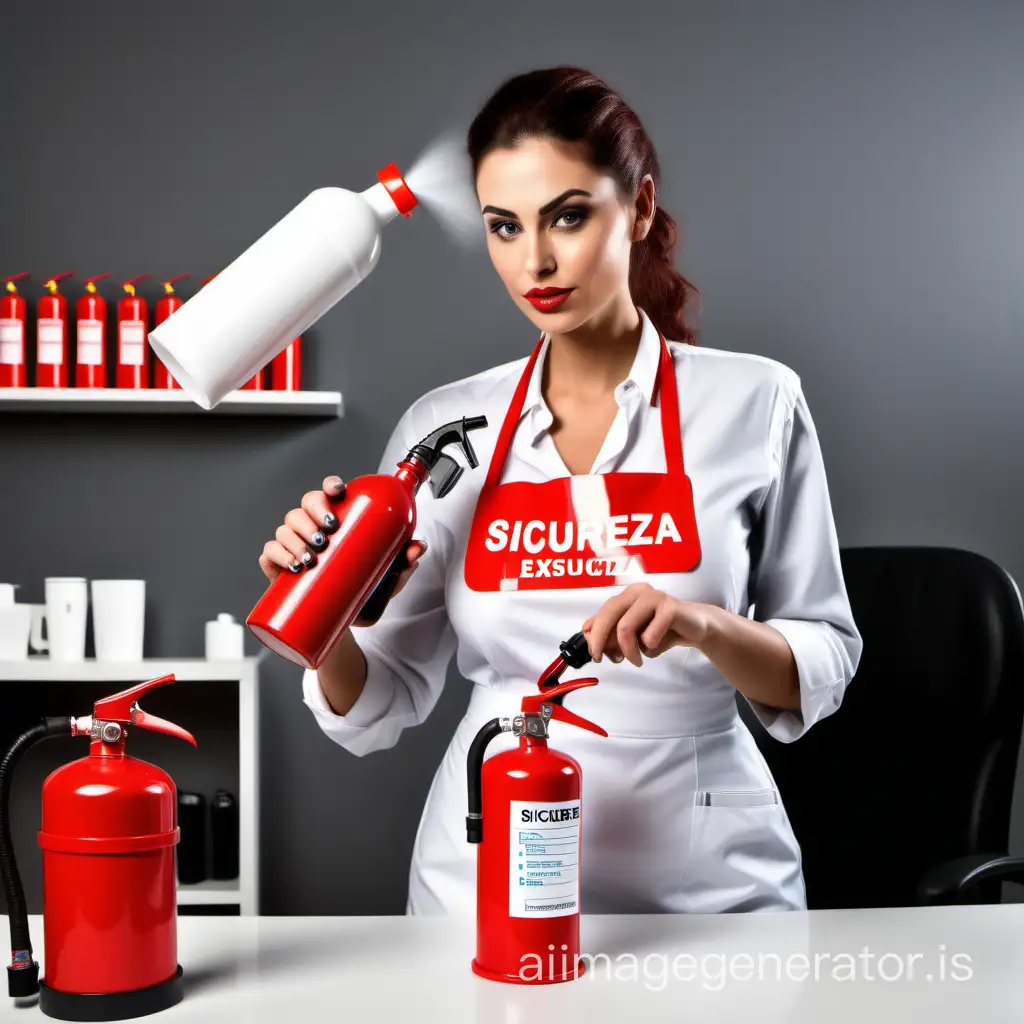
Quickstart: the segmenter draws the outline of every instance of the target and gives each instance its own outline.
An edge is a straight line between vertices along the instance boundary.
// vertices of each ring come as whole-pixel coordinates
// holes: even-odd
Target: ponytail
[[[700,300],[698,290],[678,272],[674,260],[674,252],[677,240],[677,228],[675,220],[659,206],[656,210],[652,224],[645,238],[633,244],[630,260],[629,279],[630,294],[635,304],[643,309],[666,339],[692,344],[696,344],[696,330],[685,321],[692,299]]]

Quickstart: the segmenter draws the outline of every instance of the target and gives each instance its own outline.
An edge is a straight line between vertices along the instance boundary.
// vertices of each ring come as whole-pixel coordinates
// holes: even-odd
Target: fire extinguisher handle
[[[167,675],[143,682],[133,687],[95,702],[94,707],[94,718],[105,721],[114,721],[177,737],[197,746],[195,739],[189,732],[176,724],[144,711],[138,706],[138,701],[144,694],[157,687],[175,681],[174,674]]]
[[[400,575],[409,565],[407,549],[403,548],[394,559],[383,577],[371,593],[355,622],[356,625],[371,625],[379,620],[391,598],[397,585]]]
[[[606,737],[608,733],[600,726],[570,711],[563,706],[564,697],[575,690],[595,686],[600,681],[596,678],[584,678],[564,682],[523,698],[522,703],[522,713],[539,712],[543,703],[551,706],[551,718],[579,727]]]

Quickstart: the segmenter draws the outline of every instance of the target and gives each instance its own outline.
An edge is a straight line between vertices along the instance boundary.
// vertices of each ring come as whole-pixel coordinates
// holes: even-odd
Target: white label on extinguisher
[[[56,318],[42,318],[37,321],[37,360],[39,364],[50,365],[61,365],[64,361],[64,321]]]
[[[138,320],[126,320],[119,323],[119,364],[124,365],[131,365],[140,366],[144,364],[145,322]]]
[[[23,321],[19,319],[0,319],[0,364],[19,365],[24,364],[24,328]]]
[[[509,916],[514,917],[537,918],[573,915],[579,912],[579,858],[581,801],[577,799],[562,801],[510,801]]]
[[[100,320],[92,319],[78,319],[77,324],[77,363],[85,365],[103,365],[103,324]]]

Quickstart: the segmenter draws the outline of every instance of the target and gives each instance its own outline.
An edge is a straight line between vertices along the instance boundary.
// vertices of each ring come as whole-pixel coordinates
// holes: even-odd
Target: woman
[[[468,142],[492,262],[519,310],[543,333],[532,355],[435,389],[413,403],[397,425],[379,466],[386,473],[429,431],[461,416],[486,415],[489,425],[471,436],[482,462],[444,499],[418,494],[419,525],[399,591],[378,623],[347,631],[320,670],[304,673],[304,700],[327,735],[357,756],[394,745],[403,729],[424,721],[438,698],[452,654],[473,687],[470,704],[430,788],[414,847],[407,912],[418,914],[473,913],[476,847],[465,840],[466,756],[471,740],[485,720],[515,713],[565,638],[585,631],[601,685],[568,698],[573,710],[607,729],[608,738],[560,725],[554,745],[580,760],[585,775],[579,908],[586,913],[793,910],[806,906],[800,850],[772,776],[735,707],[737,689],[772,735],[787,743],[836,709],[860,659],[861,643],[846,596],[820,449],[796,373],[766,357],[697,347],[683,314],[691,289],[672,264],[676,225],[657,203],[658,162],[637,116],[603,81],[580,69],[557,68],[516,76],[501,87],[473,121]],[[267,576],[312,565],[336,524],[326,503],[344,484],[330,476],[289,513],[259,560]],[[519,742],[507,732],[490,743],[489,755]]]

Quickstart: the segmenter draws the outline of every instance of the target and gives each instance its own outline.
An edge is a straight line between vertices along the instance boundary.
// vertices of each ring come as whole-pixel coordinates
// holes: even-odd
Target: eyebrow
[[[575,195],[580,195],[590,197],[591,193],[582,189],[568,189],[542,206],[537,212],[542,216],[552,211],[566,199]],[[484,214],[489,212],[508,217],[518,220],[518,215],[512,211],[487,204],[480,213]]]

